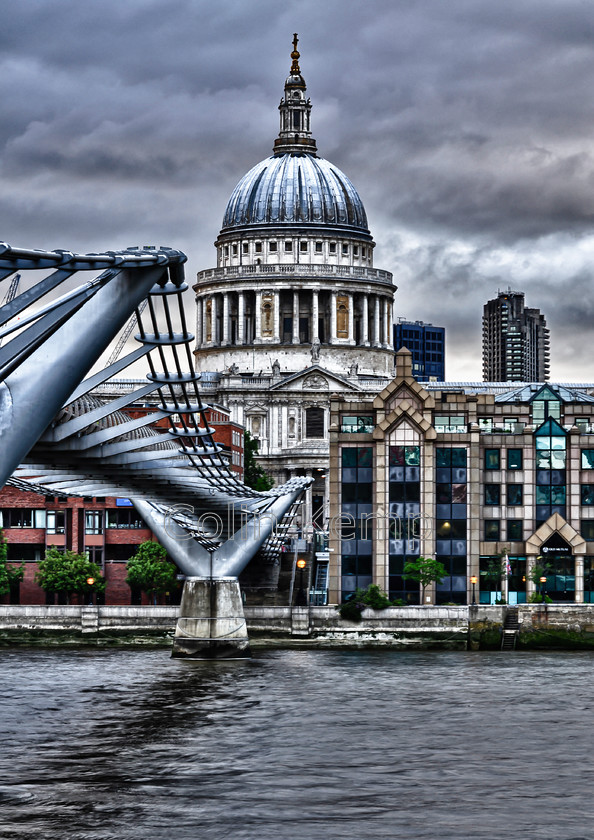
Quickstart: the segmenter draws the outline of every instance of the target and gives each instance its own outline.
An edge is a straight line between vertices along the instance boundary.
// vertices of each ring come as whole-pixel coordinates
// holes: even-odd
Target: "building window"
[[[344,416],[341,420],[341,432],[346,433],[372,433],[374,429],[374,420],[373,416]]]
[[[324,438],[324,409],[320,407],[312,407],[307,409],[306,410],[306,438]]]
[[[107,511],[107,529],[140,529],[148,527],[142,519],[135,509],[111,510]]]
[[[523,485],[519,484],[507,484],[507,506],[521,506],[523,503]]]
[[[25,529],[34,528],[45,528],[46,522],[46,510],[40,509],[3,508],[0,512],[0,527]]]
[[[484,487],[484,502],[485,506],[496,506],[500,505],[500,484],[485,484]]]
[[[435,498],[436,534],[436,555],[446,569],[447,574],[442,583],[436,586],[436,603],[450,602],[466,603],[467,518],[467,452],[465,448],[438,448],[436,450],[436,494]]]
[[[347,256],[348,256],[349,252],[349,248],[348,244],[342,244],[342,255]]]
[[[300,251],[303,252],[307,252],[308,250],[308,243],[309,242],[301,240],[303,241],[300,241]]]
[[[581,487],[581,504],[585,506],[590,506],[594,505],[594,485],[590,485],[582,484]]]
[[[581,454],[581,469],[594,469],[594,449],[582,449]]]
[[[521,542],[523,539],[523,520],[507,520],[507,539],[511,541]]]
[[[562,427],[554,419],[548,419],[534,434],[536,462],[535,480],[535,522],[537,527],[547,520],[552,514],[559,513],[562,517],[566,516],[565,504],[566,500],[566,436]]]
[[[581,535],[585,540],[590,541],[594,541],[594,520],[581,520]]]
[[[255,242],[255,252],[257,253],[261,253],[262,251],[262,242]]]
[[[359,249],[357,245],[353,246],[353,256],[358,256],[359,252]]]
[[[342,495],[341,510],[341,550],[342,558],[341,583],[342,601],[348,600],[355,592],[357,588],[366,588],[372,581],[372,540],[369,534],[361,535],[361,525],[364,515],[370,514],[373,495],[373,447],[348,447],[341,450],[341,491]]]
[[[64,534],[66,526],[66,510],[51,511],[51,510],[46,513],[46,530],[48,534]]]
[[[233,244],[232,247],[232,253],[235,257],[238,253],[238,246],[237,244]]]
[[[277,242],[273,241],[272,241],[270,242],[269,243],[269,252],[272,253],[277,251]]]
[[[285,252],[292,252],[293,248],[293,244],[292,240],[285,240],[284,244],[284,248]]]
[[[321,241],[317,241],[315,244],[315,252],[318,253],[322,253],[323,248],[323,244]]]
[[[242,244],[242,253],[245,255],[249,254],[249,243],[245,242],[243,243]]]
[[[486,470],[496,470],[500,469],[500,449],[485,449],[484,454],[484,465]]]
[[[85,533],[91,535],[103,534],[103,511],[85,511]]]
[[[484,536],[486,541],[499,541],[500,537],[500,520],[484,520]]]
[[[229,246],[224,246],[223,252],[225,257],[229,256]]]
[[[329,245],[329,253],[332,254],[336,254],[337,248],[337,246],[335,242],[331,242]]]
[[[522,469],[523,463],[522,454],[523,456],[522,449],[507,449],[507,470],[518,470]]]
[[[436,415],[434,418],[434,428],[439,433],[462,433],[466,432],[466,424],[464,415]]]

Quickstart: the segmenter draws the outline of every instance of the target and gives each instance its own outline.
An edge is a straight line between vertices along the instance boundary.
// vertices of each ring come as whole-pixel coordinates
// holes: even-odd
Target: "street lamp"
[[[542,602],[545,603],[545,585],[547,580],[547,576],[542,576],[540,577],[541,589],[541,594]]]
[[[470,576],[470,581],[472,585],[472,605],[476,607],[475,588],[477,581],[477,577],[475,576]]]
[[[92,587],[93,587],[95,583],[95,579],[92,577],[88,577],[86,580],[87,585],[90,587],[89,594],[89,605],[93,606],[93,592]]]
[[[301,558],[297,560],[296,565],[300,572],[299,589],[295,602],[296,606],[307,606],[307,601],[303,585],[303,572],[307,564],[305,559]]]

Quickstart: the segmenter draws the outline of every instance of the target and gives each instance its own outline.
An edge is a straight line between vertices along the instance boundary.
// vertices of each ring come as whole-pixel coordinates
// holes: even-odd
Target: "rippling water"
[[[251,662],[195,663],[171,660],[165,650],[7,649],[0,650],[1,697],[0,712],[0,838],[85,838],[151,840],[155,838],[290,840],[349,838],[498,838],[502,836],[574,840],[593,837],[594,802],[592,683],[594,655],[589,653],[377,652],[294,651],[258,653]]]

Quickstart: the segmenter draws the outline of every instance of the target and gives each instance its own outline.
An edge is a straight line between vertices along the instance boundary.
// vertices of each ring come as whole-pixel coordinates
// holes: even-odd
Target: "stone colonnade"
[[[323,344],[372,347],[389,349],[393,347],[392,324],[392,293],[383,294],[366,291],[358,292],[335,290],[302,289],[298,290],[249,290],[213,292],[197,296],[197,347],[222,346],[241,346],[255,344]]]

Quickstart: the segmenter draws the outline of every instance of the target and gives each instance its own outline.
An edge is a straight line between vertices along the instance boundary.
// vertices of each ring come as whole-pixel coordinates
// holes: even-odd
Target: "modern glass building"
[[[473,598],[472,577],[477,603],[493,603],[504,598],[511,604],[526,602],[533,595],[547,594],[553,601],[594,602],[594,387],[536,383],[516,387],[509,383],[419,383],[412,373],[412,356],[407,349],[397,353],[396,377],[374,400],[362,397],[358,403],[335,394],[331,402],[331,481],[329,601],[338,603],[372,582],[405,603],[420,604],[420,585],[402,576],[406,561],[421,556],[439,559],[447,571],[442,582],[425,590],[426,602],[465,604]],[[533,583],[535,566],[542,572]]]
[[[445,381],[445,328],[418,321],[413,322],[400,319],[394,326],[394,346],[396,352],[404,347],[412,353],[412,371],[415,378],[418,382],[430,381],[441,382]]]

